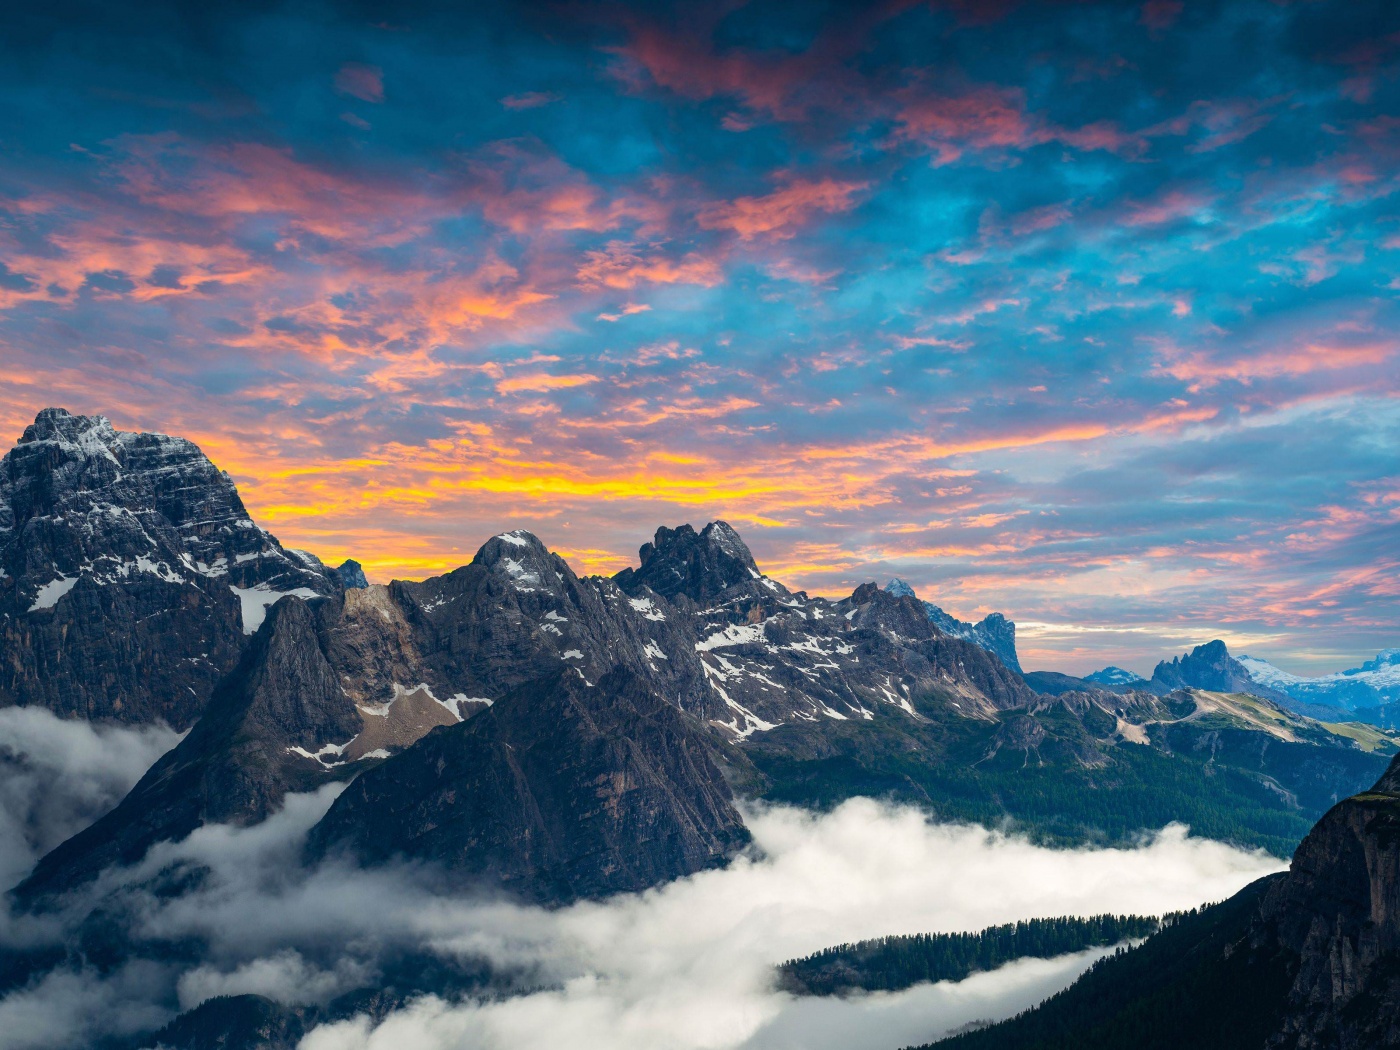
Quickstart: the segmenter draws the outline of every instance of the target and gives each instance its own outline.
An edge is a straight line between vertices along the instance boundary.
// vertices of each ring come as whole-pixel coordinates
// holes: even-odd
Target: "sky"
[[[1148,674],[1157,659],[1214,637],[1301,674],[1347,668],[1400,641],[1400,81],[1400,9],[1386,0],[777,2],[496,4],[49,2],[7,15],[0,51],[0,435],[10,442],[46,404],[193,439],[235,478],[252,514],[288,545],[364,563],[372,580],[420,578],[463,564],[492,533],[528,527],[582,572],[617,572],[659,526],[724,518],[741,530],[764,570],[794,587],[832,596],[896,575],[964,619],[999,609],[1018,623],[1023,666],[1085,673],[1110,661]]]

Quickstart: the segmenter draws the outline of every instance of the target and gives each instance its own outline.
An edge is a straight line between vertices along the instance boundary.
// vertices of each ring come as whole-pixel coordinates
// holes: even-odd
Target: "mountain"
[[[1024,672],[1024,680],[1035,691],[1044,695],[1057,696],[1072,692],[1092,692],[1102,688],[1084,679],[1078,678],[1058,672],[1048,671]]]
[[[1400,761],[1398,757],[1371,790],[1340,802],[1320,820],[1298,848],[1287,873],[1260,880],[1225,902],[1179,919],[1141,945],[1099,963],[1069,989],[1015,1019],[935,1044],[947,1050],[1158,1050],[1187,1046],[1236,1050],[1337,1047],[1347,1050],[1400,1045],[1400,838]]]
[[[929,618],[943,633],[969,641],[994,654],[1008,667],[1018,673],[1022,670],[1017,657],[1015,638],[1015,624],[996,611],[975,624],[959,620],[932,603],[922,602]],[[914,589],[902,579],[892,578],[886,585],[886,591],[894,596],[917,598]]]
[[[310,834],[308,851],[313,860],[347,851],[363,864],[399,858],[440,863],[457,883],[549,904],[639,890],[727,862],[750,838],[703,730],[633,672],[619,667],[591,685],[571,667],[512,691],[468,722],[429,734],[421,743],[357,778]]]
[[[318,756],[341,749],[365,730],[366,719],[346,694],[318,636],[316,614],[306,603],[294,597],[274,604],[235,671],[217,687],[204,715],[182,742],[158,761],[114,810],[42,858],[32,874],[14,890],[17,901],[28,904],[55,898],[96,877],[105,867],[136,864],[156,842],[181,840],[203,823],[254,824],[266,818],[289,792],[312,790],[332,777],[351,772],[328,767]]]
[[[1244,666],[1230,655],[1224,642],[1218,639],[1196,647],[1190,652],[1172,660],[1159,662],[1145,688],[1161,696],[1184,687],[1225,693],[1244,692],[1292,706],[1290,697],[1278,690],[1260,684],[1253,679]]]
[[[1318,677],[1302,677],[1285,672],[1266,661],[1243,655],[1238,661],[1258,685],[1281,692],[1300,703],[1331,706],[1359,712],[1369,708],[1377,708],[1400,701],[1400,649],[1388,649],[1356,668]]]
[[[334,570],[342,585],[346,589],[364,589],[369,587],[369,583],[359,562],[352,559],[348,559]]]
[[[1111,665],[1085,676],[1084,680],[1100,686],[1110,688],[1123,686],[1134,687],[1144,684],[1147,680],[1140,675],[1122,668]]]
[[[61,893],[117,858],[128,861],[157,841],[179,837],[206,820],[259,820],[287,791],[346,777],[399,751],[423,752],[430,730],[477,718],[508,696],[527,696],[548,711],[558,673],[588,689],[623,671],[719,739],[712,756],[747,794],[822,807],[856,794],[894,795],[948,819],[1021,822],[1029,831],[1058,841],[1123,841],[1145,827],[1186,819],[1202,834],[1282,851],[1289,849],[1319,812],[1377,774],[1392,743],[1381,733],[1331,732],[1282,712],[1264,716],[1242,703],[1201,694],[1121,696],[1080,683],[1049,702],[990,652],[938,630],[919,601],[866,584],[841,601],[808,597],[764,576],[731,527],[719,521],[702,528],[662,528],[642,550],[642,566],[611,579],[580,577],[528,532],[503,533],[485,542],[469,565],[430,580],[351,588],[308,603],[293,596],[278,602],[244,663],[220,689],[220,702],[113,813],[45,858],[20,894],[35,901]],[[277,692],[316,699],[312,730],[293,719],[258,714],[287,706]],[[347,829],[343,837],[369,856],[378,856],[364,834]],[[439,856],[470,869],[465,853],[438,844]],[[556,789],[531,781],[520,787],[523,797]],[[389,765],[400,770],[419,760],[406,754]],[[1202,774],[1212,779],[1213,793],[1198,791]],[[518,872],[519,885],[541,885]]]
[[[63,716],[137,724],[161,721],[182,730],[194,723],[219,680],[233,668],[268,606],[286,593],[312,597],[339,592],[340,580],[309,554],[287,550],[251,520],[231,479],[188,440],[156,434],[120,432],[102,416],[75,416],[60,408],[44,409],[0,463],[0,645],[0,705],[41,705]]]

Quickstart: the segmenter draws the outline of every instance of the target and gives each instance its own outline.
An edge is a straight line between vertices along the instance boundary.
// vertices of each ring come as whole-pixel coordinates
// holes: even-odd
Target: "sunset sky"
[[[825,3],[483,5],[254,3],[165,6],[31,4],[0,31],[0,434],[7,446],[46,404],[192,438],[234,476],[253,515],[288,545],[363,562],[373,580],[426,576],[464,563],[493,532],[528,527],[584,573],[620,570],[658,525],[726,518],[743,533],[764,569],[793,587],[835,596],[895,574],[965,619],[999,609],[1019,623],[1023,666],[1084,673],[1111,661],[1148,673],[1157,659],[1214,637],[1303,674],[1349,667],[1400,640],[1400,15],[1392,0]]]

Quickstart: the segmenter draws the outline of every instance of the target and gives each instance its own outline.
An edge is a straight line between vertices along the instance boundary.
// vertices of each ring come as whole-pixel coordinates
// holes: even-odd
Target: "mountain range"
[[[428,580],[369,585],[353,560],[336,569],[282,546],[248,517],[231,480],[186,440],[115,431],[106,420],[46,408],[0,465],[0,614],[5,619],[0,704],[44,707],[65,718],[189,729],[115,808],[45,856],[9,896],[13,908],[35,918],[84,909],[59,947],[0,958],[0,990],[38,980],[56,966],[95,967],[165,959],[173,949],[111,903],[113,878],[206,825],[260,826],[294,795],[346,785],[309,833],[299,864],[347,863],[369,869],[406,862],[437,873],[444,885],[551,907],[640,890],[729,862],[749,844],[738,796],[826,807],[860,794],[913,802],[938,818],[1012,824],[1040,841],[1122,843],[1176,819],[1203,835],[1286,855],[1334,805],[1382,777],[1398,743],[1375,726],[1312,719],[1288,693],[1259,685],[1218,641],[1160,665],[1149,682],[1021,675],[1012,623],[998,614],[969,625],[920,600],[905,584],[864,584],[841,600],[809,596],[765,575],[737,531],[722,521],[657,529],[633,566],[610,578],[580,575],[530,533],[514,529],[487,539],[469,564]],[[199,1013],[293,1031],[306,1020],[247,1001]],[[434,989],[442,974],[399,959],[400,997]],[[158,874],[159,893],[179,897],[194,874]],[[191,1045],[215,1045],[208,1022],[185,1019]]]

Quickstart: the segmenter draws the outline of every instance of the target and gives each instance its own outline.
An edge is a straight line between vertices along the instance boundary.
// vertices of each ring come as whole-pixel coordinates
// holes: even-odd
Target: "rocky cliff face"
[[[235,664],[268,605],[287,592],[309,597],[337,593],[341,584],[312,556],[286,549],[250,519],[232,482],[189,441],[162,435],[119,432],[104,417],[75,416],[53,407],[43,410],[0,464],[0,703],[44,706],[61,715],[131,723],[162,721],[182,730],[194,722],[217,683]]]
[[[432,733],[414,747],[355,780],[311,833],[307,850],[315,860],[341,850],[371,864],[401,858],[441,863],[456,883],[551,904],[641,889],[726,862],[749,838],[699,725],[668,703],[635,673],[619,667],[590,685],[576,669],[567,668],[511,692],[467,723]]]
[[[1298,964],[1282,1025],[1267,1045],[1279,1048],[1339,1047],[1347,1050],[1400,1045],[1400,764],[1395,764],[1373,790],[1342,802],[1321,819],[1296,852],[1289,873],[1264,897],[1254,935],[1255,942],[1277,943],[1296,955]]]

